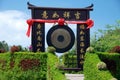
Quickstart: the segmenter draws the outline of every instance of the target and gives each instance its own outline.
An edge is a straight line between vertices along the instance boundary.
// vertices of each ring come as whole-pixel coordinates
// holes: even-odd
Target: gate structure
[[[44,52],[45,50],[45,23],[57,23],[57,25],[53,25],[49,31],[48,31],[46,39],[49,46],[52,46],[56,48],[56,52],[60,52],[61,53],[65,52],[69,50],[73,47],[74,43],[77,42],[76,50],[76,54],[75,55],[77,56],[75,60],[76,61],[72,60],[71,59],[71,63],[69,62],[68,64],[72,64],[73,62],[78,66],[76,66],[73,68],[63,68],[65,69],[78,70],[78,69],[82,70],[83,68],[84,57],[86,49],[90,46],[90,29],[93,25],[94,24],[92,20],[88,19],[90,18],[89,14],[91,13],[89,12],[93,10],[93,4],[90,6],[83,8],[61,8],[43,7],[38,7],[33,5],[29,3],[28,4],[28,9],[31,9],[32,15],[32,19],[27,20],[28,25],[29,25],[27,33],[27,36],[31,35],[30,34],[30,30],[32,27],[31,39],[32,37],[32,46],[33,52],[38,52],[36,51]],[[76,37],[73,32],[67,24],[69,24],[69,23],[73,24],[77,24],[77,26]]]

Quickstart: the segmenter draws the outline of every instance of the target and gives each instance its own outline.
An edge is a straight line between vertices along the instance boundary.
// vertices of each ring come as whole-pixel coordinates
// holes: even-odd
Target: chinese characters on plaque
[[[69,19],[74,18],[76,20],[80,20],[81,15],[80,11],[73,11],[75,12],[71,11],[56,11],[50,12],[45,10],[43,11],[42,12],[40,15],[42,19],[48,19],[52,18],[53,19],[57,19],[61,17],[65,19]]]

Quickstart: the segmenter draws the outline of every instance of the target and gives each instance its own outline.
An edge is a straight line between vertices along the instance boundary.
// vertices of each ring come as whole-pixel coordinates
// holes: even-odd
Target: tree
[[[4,41],[0,41],[0,49],[2,49],[6,51],[9,51],[9,47],[7,43]]]
[[[91,43],[92,41],[91,46],[95,48],[95,50],[105,52],[103,51],[108,51],[114,47],[115,46],[119,46],[120,44],[120,34],[119,36],[120,32],[120,21],[117,21],[115,25],[106,25],[106,30],[99,30],[97,31],[101,34],[100,38],[99,36],[97,40],[95,37],[95,39],[91,41]]]

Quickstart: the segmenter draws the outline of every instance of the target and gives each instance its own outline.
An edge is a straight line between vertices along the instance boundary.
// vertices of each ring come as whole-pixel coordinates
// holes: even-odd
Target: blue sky
[[[30,18],[31,18],[31,12],[27,7],[27,3],[28,1],[34,5],[44,7],[54,7],[77,8],[83,8],[92,4],[92,3],[94,4],[93,11],[90,12],[90,18],[94,20],[95,24],[93,28],[91,30],[91,34],[92,34],[99,29],[104,29],[105,25],[110,24],[116,24],[114,23],[118,20],[120,20],[120,0],[0,0],[0,33],[1,31],[0,37],[0,41],[4,40],[8,42],[8,44],[12,45],[17,44],[28,46],[30,45],[30,43],[31,39],[26,37],[25,32],[26,34],[27,26],[27,25],[25,21]],[[22,35],[22,40],[21,38]]]

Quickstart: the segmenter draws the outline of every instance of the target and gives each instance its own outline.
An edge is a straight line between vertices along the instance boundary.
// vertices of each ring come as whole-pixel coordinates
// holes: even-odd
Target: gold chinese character
[[[75,15],[76,19],[80,19],[80,12],[77,11],[74,15]]]
[[[82,29],[80,32],[80,35],[84,35],[85,33]]]
[[[55,11],[52,16],[52,18],[59,18],[59,16],[56,11]]]
[[[37,38],[38,41],[42,41],[42,39],[39,35]]]
[[[84,42],[81,42],[80,45],[80,47],[84,47],[85,46]]]
[[[85,52],[83,48],[81,48],[80,51],[80,53],[84,53]]]
[[[38,24],[37,27],[37,29],[41,29],[41,24]]]
[[[84,39],[85,41],[84,36],[80,36],[80,41],[84,41]]]
[[[36,33],[37,35],[41,35],[43,33],[41,31],[37,31]]]
[[[47,11],[43,11],[42,15],[41,13],[42,17],[43,18],[47,19],[48,18],[47,13],[48,15]]]
[[[37,50],[37,52],[40,52],[41,51],[39,47]]]
[[[41,47],[42,45],[42,43],[38,42],[37,47]]]
[[[82,60],[81,59],[80,64],[83,65],[84,61]]]
[[[84,55],[82,54],[80,54],[80,59],[83,59],[84,57]]]
[[[85,27],[84,24],[80,25],[79,29],[80,28],[81,29],[85,29]]]
[[[63,14],[64,19],[65,18],[68,18],[69,20],[70,16],[70,12],[66,12],[66,10]]]

